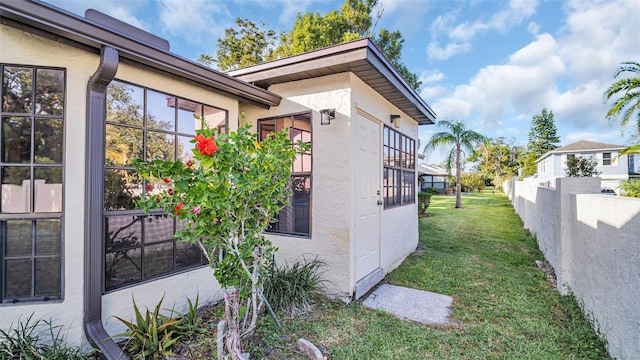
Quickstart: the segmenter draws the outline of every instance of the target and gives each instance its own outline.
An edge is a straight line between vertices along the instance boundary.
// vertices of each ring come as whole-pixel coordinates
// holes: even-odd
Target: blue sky
[[[560,1],[514,0],[510,1],[380,0],[378,10],[384,9],[378,27],[401,31],[405,40],[402,59],[411,71],[418,74],[424,83],[419,93],[436,112],[439,120],[463,120],[468,127],[489,137],[504,137],[522,145],[526,144],[532,117],[546,107],[554,112],[555,121],[563,146],[582,139],[622,145],[632,132],[631,126],[624,129],[617,123],[612,126],[603,118],[609,106],[603,103],[602,94],[612,82],[614,73],[622,61],[640,61],[640,0],[617,0],[613,1],[579,0]],[[88,8],[93,8],[169,40],[172,52],[195,61],[201,53],[215,54],[217,39],[224,36],[224,29],[233,26],[237,17],[265,23],[271,28],[281,31],[290,30],[298,12],[325,12],[340,8],[343,1],[313,0],[47,0],[51,4],[80,15]],[[420,138],[423,146],[435,130],[435,126],[420,126]],[[441,156],[437,151],[426,162],[439,163]]]

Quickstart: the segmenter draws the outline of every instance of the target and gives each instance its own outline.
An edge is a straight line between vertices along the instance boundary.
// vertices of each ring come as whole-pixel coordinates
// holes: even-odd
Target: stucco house
[[[289,128],[292,139],[312,143],[312,152],[299,156],[292,173],[293,205],[282,211],[267,235],[279,247],[278,260],[292,260],[308,254],[327,261],[328,294],[346,301],[360,297],[415,249],[418,241],[416,147],[419,125],[433,123],[436,115],[367,38],[361,40],[224,74],[170,53],[169,42],[90,9],[83,18],[38,1],[0,1],[0,65],[3,78],[0,139],[0,197],[0,328],[4,329],[31,314],[65,326],[68,343],[97,346],[107,358],[116,358],[120,351],[109,336],[122,331],[122,325],[111,316],[133,317],[132,298],[141,306],[153,307],[164,294],[164,305],[184,312],[187,298],[199,295],[202,304],[220,300],[222,293],[198,248],[174,241],[173,234],[182,224],[157,212],[147,217],[131,203],[138,194],[158,191],[164,184],[146,183],[135,174],[130,160],[137,157],[188,160],[188,150],[197,126],[193,115],[206,119],[207,124],[228,132],[249,121],[260,137],[275,129]]]
[[[617,192],[621,182],[629,179],[629,174],[633,170],[629,163],[629,157],[626,155],[619,156],[619,152],[626,147],[619,145],[615,145],[590,141],[580,141],[561,147],[548,152],[536,160],[537,168],[537,178],[542,183],[555,184],[555,178],[566,177],[567,162],[567,158],[574,156],[591,158],[597,161],[596,169],[601,180],[601,186],[604,188],[610,188]]]
[[[418,166],[418,170],[420,186],[420,191],[425,191],[430,188],[436,188],[440,194],[445,194],[446,190],[452,187],[452,185],[448,183],[448,173],[446,168],[438,165],[421,163]],[[455,169],[452,169],[452,175],[455,175]]]

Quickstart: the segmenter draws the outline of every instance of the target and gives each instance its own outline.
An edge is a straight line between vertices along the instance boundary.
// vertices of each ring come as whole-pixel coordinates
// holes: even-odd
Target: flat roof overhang
[[[313,78],[345,72],[352,72],[389,101],[415,120],[421,125],[434,124],[437,115],[406,81],[373,43],[367,38],[325,48],[318,50],[229,72],[228,74],[266,89],[271,85]]]
[[[141,64],[157,71],[181,78],[213,91],[231,96],[242,102],[249,102],[265,108],[279,105],[282,98],[278,95],[172,53],[166,50],[79,16],[70,13],[40,1],[12,0],[0,0],[0,23],[58,41],[71,44],[99,54],[102,46],[108,46],[118,50],[120,58],[124,61]]]

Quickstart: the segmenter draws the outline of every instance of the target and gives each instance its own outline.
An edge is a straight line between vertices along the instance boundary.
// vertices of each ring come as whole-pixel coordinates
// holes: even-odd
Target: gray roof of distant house
[[[368,85],[416,121],[421,125],[435,123],[436,114],[429,106],[404,79],[397,70],[374,44],[369,38],[362,39],[329,47],[314,51],[229,72],[230,75],[262,87],[267,88],[271,85],[313,78],[345,72],[352,72]]]
[[[625,146],[596,142],[583,140],[561,147],[555,149],[546,153],[535,162],[538,162],[551,155],[551,154],[564,153],[577,153],[594,151],[611,150],[621,150],[625,148]]]

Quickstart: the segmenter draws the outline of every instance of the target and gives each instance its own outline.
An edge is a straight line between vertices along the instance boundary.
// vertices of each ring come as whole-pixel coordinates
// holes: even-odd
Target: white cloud
[[[620,123],[612,127],[603,117],[610,105],[602,103],[602,94],[613,81],[612,75],[622,61],[640,58],[640,46],[637,35],[640,31],[640,8],[636,0],[612,3],[604,1],[571,2],[564,8],[567,13],[565,26],[556,34],[543,33],[537,35],[535,40],[511,54],[505,63],[482,67],[467,83],[453,86],[446,92],[434,86],[423,89],[424,94],[434,95],[441,94],[431,105],[438,114],[439,119],[453,118],[467,121],[471,128],[488,136],[517,136],[520,143],[526,143],[527,131],[517,129],[529,129],[531,117],[545,107],[553,111],[558,133],[564,141],[582,140],[581,136],[588,135],[590,139],[603,142],[622,143]],[[440,29],[447,21],[440,21],[431,25],[433,29]],[[535,33],[540,29],[530,23],[529,31]],[[473,34],[472,27],[467,27],[468,35]],[[465,33],[461,31],[457,36],[462,39]]]
[[[446,78],[445,74],[439,71],[435,70],[430,70],[432,71],[423,71],[420,75],[419,80],[424,84],[438,82]]]
[[[458,11],[437,17],[431,25],[432,40],[428,46],[427,53],[429,57],[438,60],[445,60],[455,55],[463,53],[469,52],[472,47],[472,43],[479,34],[492,30],[501,32],[505,32],[509,30],[534,14],[539,1],[521,0],[511,0],[509,4],[508,8],[497,12],[491,16],[489,20],[480,19],[473,21],[468,21],[455,26],[449,25],[454,21],[457,16]],[[449,41],[444,45],[440,45],[438,38],[443,35]]]
[[[539,33],[540,27],[536,22],[530,22],[528,25],[527,29],[531,34],[536,35]]]
[[[169,34],[179,37],[193,44],[200,44],[206,41],[213,42],[218,38],[224,36],[224,29],[231,26],[234,18],[230,14],[228,9],[223,2],[202,0],[159,0],[160,13],[159,17],[163,32]]]

